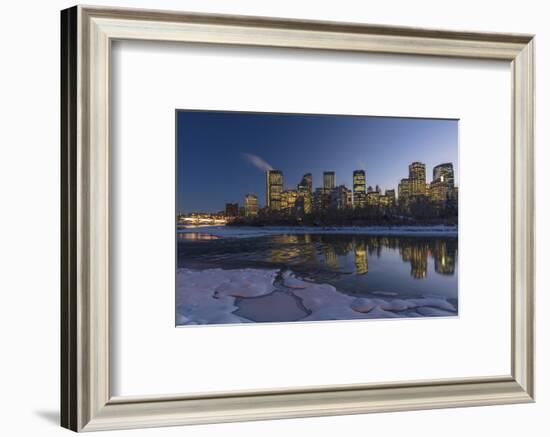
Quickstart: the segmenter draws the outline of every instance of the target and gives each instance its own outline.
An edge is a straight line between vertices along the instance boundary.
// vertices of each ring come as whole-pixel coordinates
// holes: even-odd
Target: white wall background
[[[70,433],[57,426],[59,395],[59,10],[73,4],[67,1],[52,0],[3,3],[0,41],[2,58],[0,70],[0,192],[2,208],[0,212],[0,288],[3,299],[0,308],[0,326],[2,353],[0,360],[0,400],[2,415],[0,425],[3,435],[50,436]],[[550,124],[543,122],[550,117],[550,31],[545,2],[533,0],[496,1],[463,0],[459,2],[392,0],[365,2],[346,0],[331,2],[300,0],[184,0],[100,1],[95,4],[243,14],[447,28],[451,29],[535,33],[537,37],[537,181],[538,185],[537,210],[537,281],[538,329],[537,355],[538,379],[536,404],[275,421],[117,432],[104,435],[185,436],[207,436],[234,434],[246,436],[277,436],[286,434],[311,436],[344,434],[350,436],[406,434],[410,436],[516,435],[547,436],[550,430],[547,417],[550,406],[550,341],[547,337],[550,327],[545,311],[550,303],[546,291],[550,283],[548,241],[549,201],[545,188],[548,183],[544,171],[549,159]]]

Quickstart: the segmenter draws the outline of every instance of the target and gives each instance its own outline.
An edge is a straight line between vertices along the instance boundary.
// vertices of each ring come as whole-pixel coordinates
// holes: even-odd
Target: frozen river
[[[265,233],[247,238],[222,237],[199,228],[191,232],[177,233],[177,253],[178,259],[176,324],[201,324],[298,321],[401,317],[455,316],[458,311],[458,238],[448,233],[435,234],[421,233],[410,235],[369,235],[358,233]]]

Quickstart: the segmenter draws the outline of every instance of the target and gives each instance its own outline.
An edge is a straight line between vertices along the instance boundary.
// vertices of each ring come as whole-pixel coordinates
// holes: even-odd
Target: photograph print
[[[176,114],[176,218],[175,231],[177,259],[175,309],[176,326],[447,317],[458,316],[458,209],[459,205],[458,120],[370,116],[179,110]]]

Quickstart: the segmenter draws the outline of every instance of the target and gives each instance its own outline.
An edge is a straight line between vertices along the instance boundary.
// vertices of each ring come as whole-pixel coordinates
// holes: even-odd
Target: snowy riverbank
[[[431,237],[437,236],[448,237],[457,237],[458,233],[458,226],[452,226],[436,225],[434,226],[368,226],[324,227],[258,227],[236,226],[205,226],[197,228],[178,229],[178,233],[198,233],[207,234],[223,238],[245,238],[284,234],[352,234],[375,235],[402,236],[408,236]]]
[[[268,296],[276,291],[286,293],[298,299],[306,312],[302,318],[294,321],[314,321],[420,317],[457,316],[457,310],[454,305],[445,299],[432,297],[406,298],[392,297],[395,293],[384,291],[378,292],[385,298],[357,298],[340,292],[330,284],[319,284],[299,279],[288,270],[281,275],[278,270],[268,269],[244,269],[226,270],[220,269],[194,270],[182,268],[177,270],[176,309],[176,325],[244,323],[254,322],[252,313],[248,318],[235,314],[239,309],[239,300],[254,299],[257,306],[262,304],[261,298],[265,298],[268,306]],[[285,307],[276,309],[284,313]]]

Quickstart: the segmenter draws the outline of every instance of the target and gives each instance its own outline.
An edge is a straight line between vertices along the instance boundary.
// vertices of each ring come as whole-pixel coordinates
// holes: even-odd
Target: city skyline
[[[372,186],[366,184],[366,172],[362,170],[353,170],[353,186],[335,185],[335,171],[323,171],[322,185],[318,187],[313,186],[311,173],[304,174],[300,182],[294,188],[284,189],[284,171],[276,169],[266,170],[266,193],[265,210],[274,213],[283,213],[288,215],[301,216],[316,212],[334,210],[399,207],[401,212],[409,213],[411,204],[425,199],[438,209],[449,201],[458,202],[458,188],[455,184],[454,169],[452,163],[442,163],[433,167],[430,181],[425,164],[420,162],[412,162],[408,168],[408,175],[400,180],[397,188],[387,188],[383,191],[379,185]],[[258,197],[255,193],[247,193],[244,197],[244,204],[241,208],[238,201],[226,203],[224,210],[218,212],[228,217],[250,217],[258,215],[260,211]]]
[[[257,195],[257,208],[266,207],[267,188],[266,179],[267,170],[282,171],[283,186],[274,189],[299,190],[299,185],[310,184],[315,189],[326,185],[327,181],[335,187],[344,185],[352,191],[357,182],[353,174],[365,172],[366,186],[380,187],[383,193],[387,190],[394,190],[397,198],[399,184],[409,174],[411,163],[422,162],[425,166],[425,180],[430,182],[437,166],[448,163],[454,168],[454,184],[458,186],[458,120],[352,116],[186,111],[179,111],[177,115],[178,139],[177,209],[180,213],[221,211],[228,202],[242,205],[245,195]],[[307,174],[310,180],[303,181]]]

